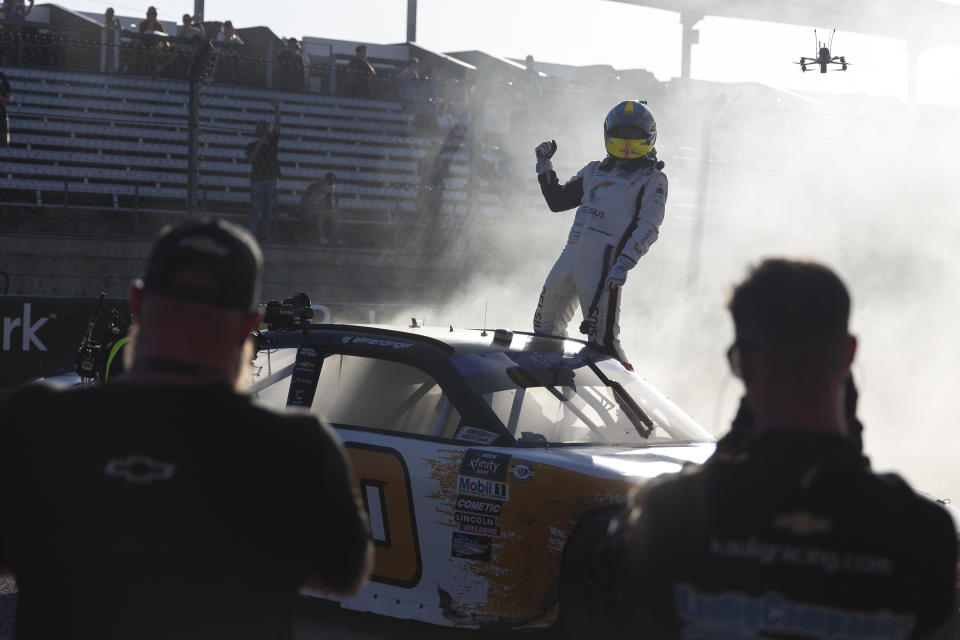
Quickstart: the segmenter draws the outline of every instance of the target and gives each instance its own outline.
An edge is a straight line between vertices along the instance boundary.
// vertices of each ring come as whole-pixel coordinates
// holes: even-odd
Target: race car
[[[358,595],[338,599],[343,607],[449,626],[514,629],[550,626],[577,592],[561,588],[565,572],[578,571],[565,556],[575,530],[603,528],[604,519],[639,481],[704,461],[714,451],[713,437],[653,387],[610,355],[582,341],[516,332],[417,327],[405,330],[371,326],[305,324],[297,329],[258,332],[252,392],[271,408],[296,407],[322,415],[335,427],[349,455],[370,521],[377,554],[372,579]]]

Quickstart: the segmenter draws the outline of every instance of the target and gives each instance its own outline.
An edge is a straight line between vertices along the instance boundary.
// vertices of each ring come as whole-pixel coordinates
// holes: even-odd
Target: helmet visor
[[[651,132],[640,126],[634,125],[621,124],[609,130],[608,136],[612,138],[617,138],[649,141],[651,137]]]
[[[645,156],[650,153],[654,146],[646,139],[639,139],[611,137],[606,140],[606,149],[609,154],[618,158],[639,158]]]

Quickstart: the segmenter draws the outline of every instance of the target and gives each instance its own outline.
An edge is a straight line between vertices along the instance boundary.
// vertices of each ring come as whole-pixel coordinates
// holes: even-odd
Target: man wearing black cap
[[[35,384],[12,395],[0,407],[0,564],[13,570],[19,589],[17,636],[24,638],[292,638],[292,609],[298,588],[305,583],[336,593],[354,593],[367,577],[371,555],[368,527],[341,445],[329,427],[308,414],[279,414],[260,407],[235,390],[249,364],[249,336],[260,320],[257,312],[262,266],[261,250],[247,231],[226,222],[187,222],[165,233],[153,247],[144,277],[131,288],[130,301],[135,320],[131,367],[109,385],[54,391]]]
[[[636,616],[636,638],[878,638],[901,639],[926,638],[951,612],[956,575],[957,543],[953,520],[944,508],[916,494],[898,475],[873,473],[852,436],[844,394],[857,343],[848,331],[850,300],[844,283],[827,267],[807,261],[772,259],[762,263],[735,289],[729,306],[735,326],[735,339],[728,352],[731,368],[743,382],[754,425],[747,441],[729,451],[720,451],[701,467],[653,481],[635,496],[635,507],[613,521],[606,551],[619,567],[629,567],[627,599]],[[625,542],[617,554],[616,540]]]

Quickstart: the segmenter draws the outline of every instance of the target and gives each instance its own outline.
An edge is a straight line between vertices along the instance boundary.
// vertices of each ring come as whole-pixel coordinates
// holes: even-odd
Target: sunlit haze
[[[668,86],[650,104],[661,126],[657,147],[672,182],[661,238],[630,275],[624,291],[622,336],[638,370],[715,434],[725,432],[742,389],[727,369],[723,355],[733,333],[724,308],[730,285],[765,254],[808,255],[834,266],[851,288],[854,306],[852,324],[861,341],[855,372],[860,389],[866,448],[877,469],[899,471],[921,490],[960,501],[960,472],[954,460],[960,447],[960,410],[952,396],[960,373],[956,319],[960,285],[957,175],[960,119],[957,109],[929,105],[960,105],[960,49],[951,46],[927,50],[918,55],[917,108],[906,106],[908,51],[904,40],[837,31],[832,51],[853,63],[848,72],[802,73],[794,61],[815,55],[813,27],[827,34],[830,23],[797,26],[708,17],[697,26],[701,37],[692,54],[693,79],[738,85],[700,94],[674,79],[681,75],[681,27],[677,13],[600,0],[418,0],[417,45],[438,52],[480,51],[520,60],[530,53],[538,62],[648,70]],[[495,190],[505,226],[480,230],[496,255],[489,265],[476,265],[476,276],[435,322],[477,327],[489,302],[489,325],[528,330],[543,279],[561,247],[573,214],[550,214],[541,201],[534,172],[533,145],[554,138],[560,144],[555,164],[562,181],[602,154],[601,121],[612,104],[600,93],[586,106],[582,95],[550,98],[536,104],[527,127],[500,126],[474,129],[510,161]],[[407,0],[237,1],[207,0],[204,17],[210,21],[231,19],[237,27],[269,26],[277,36],[310,36],[382,44],[405,42]],[[704,150],[703,205],[683,196],[697,191],[697,172],[676,139],[689,133],[698,145],[702,131],[713,136],[713,155]],[[174,21],[194,8],[192,0],[153,0],[161,19]],[[124,1],[112,4],[123,17],[142,18],[147,7]],[[102,14],[109,1],[76,0],[63,6]],[[726,103],[713,102],[723,92]]]

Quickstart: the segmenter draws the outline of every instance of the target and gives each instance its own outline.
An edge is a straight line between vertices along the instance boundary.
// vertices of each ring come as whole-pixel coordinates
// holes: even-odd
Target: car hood
[[[610,478],[650,478],[679,471],[686,463],[703,463],[715,450],[715,443],[698,443],[686,445],[662,445],[642,447],[624,446],[570,446],[512,450],[513,456],[539,463],[557,466],[589,475]]]

